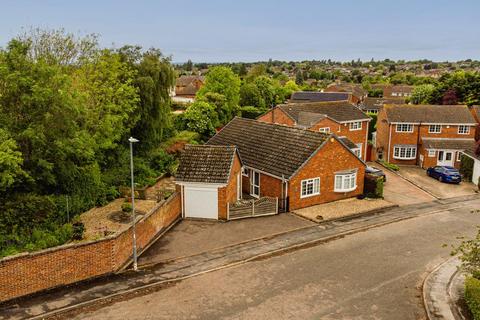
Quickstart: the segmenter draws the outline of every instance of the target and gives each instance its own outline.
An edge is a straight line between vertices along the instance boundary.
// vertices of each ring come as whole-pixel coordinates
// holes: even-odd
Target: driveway
[[[433,196],[414,185],[401,177],[377,164],[369,164],[384,171],[386,175],[387,181],[384,185],[384,199],[389,202],[402,206],[407,205],[424,202],[428,202],[436,199]]]
[[[285,213],[277,215],[230,221],[228,222],[189,220],[182,220],[148,249],[139,258],[139,265],[147,265],[186,256],[189,256],[255,239],[314,225],[315,223],[289,213]]]
[[[437,265],[450,257],[450,245],[458,244],[460,236],[473,237],[480,222],[480,214],[472,214],[471,209],[480,205],[477,201],[469,207],[456,208],[387,225],[351,235],[319,245],[190,278],[176,284],[99,309],[77,315],[75,319],[267,319],[372,319],[405,320],[425,319],[421,289],[424,278]]]
[[[419,167],[413,166],[401,166],[398,172],[402,177],[415,183],[423,189],[426,190],[438,198],[442,199],[460,196],[467,195],[475,194],[478,189],[475,185],[469,182],[462,182],[458,185],[454,184],[449,184],[440,182],[426,175],[426,170]]]

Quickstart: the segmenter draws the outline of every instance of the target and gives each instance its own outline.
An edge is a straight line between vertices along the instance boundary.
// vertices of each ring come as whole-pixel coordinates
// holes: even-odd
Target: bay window
[[[354,172],[350,172],[338,173],[335,174],[334,191],[337,192],[349,192],[355,190],[357,186],[357,173],[355,170]]]
[[[394,146],[394,153],[393,155],[394,159],[407,160],[409,160],[416,159],[416,155],[417,147],[415,146]]]

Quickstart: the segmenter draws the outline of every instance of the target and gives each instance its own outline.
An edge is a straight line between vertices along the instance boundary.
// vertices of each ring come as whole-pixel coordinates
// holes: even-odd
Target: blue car
[[[433,167],[429,167],[427,170],[427,175],[433,178],[437,179],[441,182],[452,183],[459,184],[461,181],[461,176],[459,172],[456,168],[449,166],[437,166]]]

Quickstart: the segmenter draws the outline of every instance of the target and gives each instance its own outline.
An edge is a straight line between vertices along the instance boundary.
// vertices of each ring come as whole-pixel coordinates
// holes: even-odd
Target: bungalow
[[[207,146],[235,146],[238,150],[242,165],[242,176],[241,187],[244,193],[253,198],[260,198],[265,196],[277,198],[280,207],[285,211],[292,210],[355,196],[362,194],[365,169],[365,163],[356,156],[336,135],[294,128],[283,125],[267,123],[249,119],[235,118],[207,142]]]
[[[461,105],[385,105],[378,115],[377,122],[377,131],[375,140],[377,158],[396,164],[418,165],[424,168],[437,165],[460,166],[460,154],[474,142],[475,121],[467,106]]]
[[[279,105],[258,118],[257,120],[264,122],[283,124],[291,127],[295,127],[327,133],[331,132],[341,137],[345,137],[356,145],[353,151],[359,157],[364,160],[366,159],[368,135],[368,125],[371,118],[365,114],[355,106],[345,101],[339,101],[337,102],[327,102],[287,104]]]

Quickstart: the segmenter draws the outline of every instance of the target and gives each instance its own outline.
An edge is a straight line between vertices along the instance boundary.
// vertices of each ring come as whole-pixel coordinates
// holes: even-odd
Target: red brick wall
[[[235,155],[234,162],[231,170],[228,184],[224,187],[218,189],[218,201],[219,219],[227,220],[227,211],[228,203],[234,203],[237,199],[237,180],[239,175],[241,175],[241,164],[237,154]]]
[[[295,125],[295,121],[292,119],[284,112],[279,108],[274,108],[258,118],[257,120],[263,122],[271,123],[282,124],[292,127]]]
[[[349,124],[341,124],[332,120],[326,117],[310,128],[310,130],[315,131],[319,131],[319,129],[325,127],[329,127],[331,132],[339,136],[344,136],[346,137],[355,144],[362,143],[362,159],[365,160],[366,158],[366,148],[368,140],[367,131],[368,133],[368,121],[362,121],[362,130],[350,130]]]
[[[336,140],[327,142],[319,152],[312,157],[300,171],[289,181],[289,188],[290,210],[293,210],[319,204],[356,196],[363,193],[365,166],[357,157],[344,147]],[[357,169],[357,186],[356,190],[346,193],[340,193],[334,192],[334,186],[335,172],[346,170]],[[320,194],[315,196],[301,198],[301,180],[320,177]]]
[[[454,125],[446,126],[447,125],[442,125],[441,133],[429,133],[429,125],[421,125],[420,128],[420,135],[421,137],[432,138],[448,138],[473,139],[475,136],[475,127],[473,126],[470,127],[470,133],[468,134],[458,134],[458,126]]]
[[[282,189],[282,182],[280,179],[261,173],[260,174],[260,196],[265,196],[283,198]],[[250,194],[250,182],[249,177],[243,176],[242,178],[243,188],[243,192]]]
[[[417,163],[417,159],[409,160],[394,159],[393,155],[394,153],[394,145],[418,145],[418,130],[419,126],[414,124],[413,132],[396,132],[396,125],[392,125],[391,135],[390,152],[390,158],[389,162],[395,164],[414,165]],[[417,157],[419,150],[417,148]],[[389,158],[385,157],[385,161]],[[387,155],[386,151],[384,155]],[[387,146],[388,148],[388,143]]]
[[[27,253],[0,259],[0,301],[4,301],[43,290],[73,283],[117,271],[130,259],[132,252],[132,231],[129,229],[117,235],[96,241],[76,244],[69,244],[33,253]],[[180,197],[177,192],[165,202],[137,222],[137,244],[140,252],[151,242],[160,231],[170,225],[179,217],[181,209]]]

